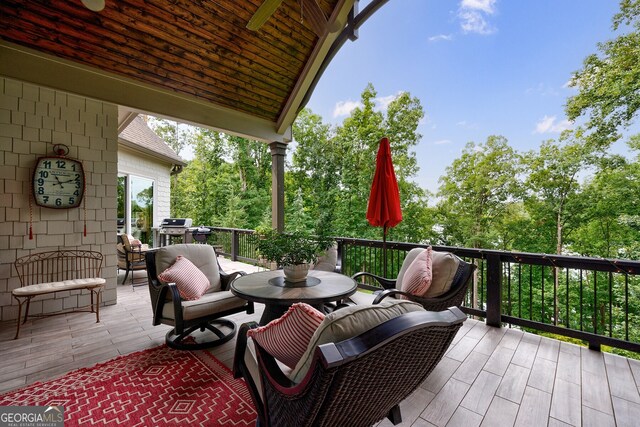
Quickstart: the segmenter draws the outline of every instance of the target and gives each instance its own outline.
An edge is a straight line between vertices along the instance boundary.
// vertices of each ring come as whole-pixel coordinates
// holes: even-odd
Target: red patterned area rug
[[[162,346],[117,358],[90,368],[79,369],[54,380],[35,384],[0,396],[0,406],[46,406],[55,405],[64,407],[65,426],[91,425],[96,426],[172,426],[176,425],[195,426],[255,426],[256,414],[247,389],[243,381],[234,379],[230,371],[206,351],[191,352],[174,350]]]

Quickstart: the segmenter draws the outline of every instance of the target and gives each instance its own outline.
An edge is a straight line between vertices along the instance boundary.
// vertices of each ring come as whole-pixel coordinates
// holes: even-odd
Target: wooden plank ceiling
[[[282,123],[289,109],[299,107],[292,100],[301,95],[295,91],[305,90],[302,80],[309,78],[309,61],[319,61],[319,48],[331,35],[317,36],[301,12],[301,0],[284,0],[275,12],[257,32],[246,29],[247,23],[263,0],[172,0],[162,1],[140,0],[106,0],[106,7],[100,12],[93,12],[84,7],[80,0],[1,0],[0,5],[0,36],[4,41],[132,80],[169,92],[268,121],[281,129],[291,123]],[[334,0],[316,0],[333,28],[341,29],[345,24],[337,25],[336,20],[343,19],[351,6],[354,1]]]

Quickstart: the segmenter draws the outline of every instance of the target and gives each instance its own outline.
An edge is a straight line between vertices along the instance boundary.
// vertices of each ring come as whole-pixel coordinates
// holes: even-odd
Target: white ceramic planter
[[[286,281],[294,283],[305,281],[311,264],[306,263],[305,264],[301,264],[284,266],[283,268],[285,279]]]

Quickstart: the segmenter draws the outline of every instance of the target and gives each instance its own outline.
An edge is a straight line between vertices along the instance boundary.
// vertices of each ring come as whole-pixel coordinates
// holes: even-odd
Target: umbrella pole
[[[387,250],[386,243],[387,227],[386,224],[383,228],[383,277],[387,279]]]

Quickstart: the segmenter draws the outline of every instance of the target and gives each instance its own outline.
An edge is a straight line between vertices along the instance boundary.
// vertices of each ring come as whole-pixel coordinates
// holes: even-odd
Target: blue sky
[[[544,140],[557,138],[561,130],[571,127],[564,114],[565,99],[576,91],[566,86],[573,72],[579,69],[586,56],[597,51],[596,44],[615,37],[611,29],[611,18],[619,9],[618,0],[391,0],[361,27],[359,40],[345,44],[325,72],[307,106],[327,122],[339,125],[358,100],[367,83],[371,82],[377,90],[381,106],[399,92],[406,91],[420,99],[427,116],[418,129],[423,138],[415,149],[420,169],[416,181],[423,187],[436,193],[439,179],[468,141],[484,142],[490,134],[504,135],[519,152],[534,149]]]

